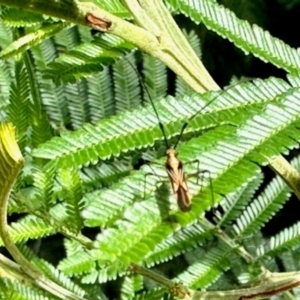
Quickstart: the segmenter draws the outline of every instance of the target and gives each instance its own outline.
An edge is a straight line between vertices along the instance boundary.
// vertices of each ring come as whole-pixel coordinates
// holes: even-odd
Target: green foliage
[[[0,62],[1,119],[12,122],[17,130],[18,142],[26,161],[24,169],[10,197],[9,212],[19,214],[16,220],[10,223],[10,235],[30,260],[50,278],[71,291],[88,299],[106,299],[106,282],[117,280],[120,299],[162,299],[167,290],[143,281],[141,276],[130,274],[127,270],[132,262],[155,268],[194,289],[233,289],[238,284],[249,284],[264,266],[279,270],[276,260],[280,258],[286,271],[299,270],[300,226],[298,222],[267,238],[260,231],[281,209],[292,194],[279,175],[261,187],[263,179],[261,166],[266,165],[270,158],[297,148],[300,140],[300,85],[298,52],[260,28],[238,19],[233,13],[213,1],[168,0],[168,6],[185,14],[196,24],[202,22],[209,28],[231,41],[242,50],[289,72],[288,82],[278,78],[259,79],[235,85],[223,91],[195,94],[179,76],[170,84],[166,67],[157,59],[138,52],[133,44],[108,34],[93,34],[85,27],[72,25],[37,14],[24,12],[17,19],[12,8],[3,9],[0,23],[2,58],[15,58]],[[185,213],[178,210],[175,197],[161,178],[165,176],[164,138],[144,86],[146,86],[159,114],[169,142],[173,144],[180,134],[182,125],[189,122],[178,147],[179,156],[183,163],[199,160],[201,170],[208,170],[211,177],[203,181],[190,177],[188,183],[193,202],[191,212]],[[24,245],[28,240],[42,239],[54,235],[63,237],[63,245],[57,258],[57,267],[41,259]],[[0,296],[5,299],[53,299],[25,283],[0,279]],[[118,16],[131,18],[129,12],[117,1],[93,1]],[[185,36],[200,57],[200,40],[196,30],[186,30]],[[140,167],[137,162],[147,150],[157,158],[151,166],[145,163]],[[222,212],[217,212],[213,222],[205,221],[204,214],[212,208],[212,204],[218,204]],[[197,172],[195,164],[185,164],[188,175]],[[144,85],[130,64],[141,71]],[[167,263],[171,263],[173,272],[168,273],[164,268]],[[244,249],[254,260],[248,260],[239,248]],[[292,162],[299,171],[299,156]],[[168,95],[169,88],[174,91],[175,97]],[[212,99],[211,104],[195,116]],[[36,39],[32,34],[35,30],[39,30]],[[184,262],[182,267],[176,265],[179,260]],[[22,31],[13,27],[23,26]]]
[[[47,300],[49,299],[49,295],[44,292],[40,290],[38,290],[25,284],[18,282],[13,282],[7,279],[1,279],[1,284],[0,282],[1,290],[0,294],[2,299],[23,300],[30,299],[43,300]]]
[[[252,25],[245,21],[239,19],[229,10],[221,6],[216,5],[213,1],[172,0],[167,1],[173,8],[178,10],[192,19],[196,23],[202,22],[210,29],[216,32],[223,37],[230,40],[247,54],[251,53],[266,62],[270,62],[278,67],[283,69],[290,73],[297,73],[299,70],[299,63],[297,50],[292,48],[278,39],[271,36],[269,32],[263,30],[256,25]]]

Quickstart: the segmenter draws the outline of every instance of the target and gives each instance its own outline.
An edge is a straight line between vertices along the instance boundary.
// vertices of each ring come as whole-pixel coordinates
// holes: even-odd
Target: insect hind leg
[[[212,181],[211,172],[208,170],[200,170],[200,167],[199,160],[195,160],[187,163],[193,163],[197,162],[197,172],[193,173],[187,174],[187,178],[192,177],[197,177],[197,186],[199,183],[199,178],[201,178],[201,182],[202,182],[207,179],[207,178],[203,175],[208,174],[208,178],[211,192],[212,205],[213,209],[215,204],[214,197]],[[201,187],[202,189],[202,186]]]
[[[148,165],[152,171],[152,172],[145,173],[144,182],[143,197],[145,200],[146,196],[147,179],[149,176],[153,176],[158,178],[162,181],[160,182],[167,182],[168,180],[167,176],[162,176],[157,174],[151,166],[149,163]]]
[[[151,168],[154,172],[152,173],[149,172],[145,174],[144,186],[143,199],[145,199],[147,194],[148,196],[154,192],[154,196],[159,209],[160,213],[163,218],[169,218],[170,206],[170,205],[169,201],[165,201],[168,197],[169,199],[170,192],[169,185],[167,186],[163,183],[165,183],[169,182],[169,178],[167,176],[163,176],[158,174]],[[158,180],[155,184],[156,185],[152,186],[153,190],[147,191],[146,189],[149,182],[147,179],[150,176],[154,176],[159,179]]]
[[[185,163],[185,166],[189,164],[193,164],[197,163],[197,172],[195,173],[186,174],[187,179],[188,178],[191,177],[197,177],[197,184],[199,184],[199,174],[201,173],[200,166],[200,162],[197,158],[196,160],[193,160]]]
[[[203,175],[208,174],[208,178],[210,187],[211,194],[212,204],[212,209],[214,210],[215,203],[214,196],[212,181],[211,172],[208,170],[200,170],[198,174],[198,178],[201,173],[202,177],[202,181],[207,178]]]

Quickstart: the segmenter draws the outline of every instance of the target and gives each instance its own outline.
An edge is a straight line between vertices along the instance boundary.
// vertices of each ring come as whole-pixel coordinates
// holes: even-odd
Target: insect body
[[[177,152],[174,148],[169,148],[166,152],[167,158],[167,162],[166,160],[165,166],[169,179],[171,183],[173,192],[175,196],[179,207],[181,211],[186,212],[191,209],[191,197],[189,193],[184,171],[183,170],[183,164],[177,157]]]

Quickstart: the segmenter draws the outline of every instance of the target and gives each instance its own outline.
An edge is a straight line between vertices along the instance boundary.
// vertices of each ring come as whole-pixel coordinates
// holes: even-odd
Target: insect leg
[[[208,170],[201,170],[200,173],[204,175],[204,174],[208,174],[209,181],[211,193],[212,205],[213,209],[214,207],[215,202],[214,199],[213,187],[212,183],[211,172]],[[207,179],[204,177],[203,175],[203,179]]]
[[[144,187],[143,199],[144,198],[146,197],[146,192],[147,180],[148,176],[154,176],[161,179],[163,181],[167,181],[167,176],[163,176],[156,174],[154,170],[151,166],[150,164],[147,165],[151,168],[152,172],[149,172],[145,174]]]
[[[187,162],[184,163],[185,166],[189,164],[192,164],[197,163],[197,171],[196,173],[188,174],[187,173],[186,178],[193,177],[197,177],[197,184],[199,184],[198,179],[199,181],[199,176],[197,176],[201,173],[200,166],[200,162],[197,158],[196,160],[194,160]]]
[[[187,174],[186,178],[193,177],[197,177],[197,185],[198,183],[199,178],[201,175],[201,181],[202,183],[204,178],[206,180],[205,174],[208,174],[208,178],[210,186],[211,192],[212,206],[213,208],[215,203],[214,198],[214,196],[212,183],[211,172],[208,170],[198,170],[197,172],[189,174]],[[199,160],[198,162],[198,169],[199,167]],[[196,160],[195,160],[194,163],[198,161]],[[186,162],[185,164],[187,164]]]

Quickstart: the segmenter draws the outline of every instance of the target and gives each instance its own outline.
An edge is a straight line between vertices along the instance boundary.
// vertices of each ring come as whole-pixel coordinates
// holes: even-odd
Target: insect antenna
[[[124,56],[124,58],[128,63],[137,75],[139,79],[144,91],[146,92],[156,116],[159,124],[160,129],[163,135],[164,140],[167,148],[168,150],[170,147],[169,142],[168,142],[164,127],[162,123],[158,113],[148,89],[145,84],[141,75],[129,60]],[[172,148],[175,150],[176,149],[181,138],[186,128],[191,120],[207,107],[221,95],[222,94],[219,94],[207,103],[199,110],[186,121],[183,125],[180,132],[177,140],[175,144]]]
[[[219,94],[207,103],[200,109],[188,119],[189,120],[185,122],[182,127],[177,140],[174,146],[174,149],[176,149],[181,138],[190,121],[200,113],[221,95],[222,94]]]
[[[162,123],[156,108],[154,104],[153,100],[145,84],[141,75],[129,60],[124,56],[125,59],[131,67],[135,72],[139,78],[144,91],[146,92],[149,99],[152,107],[154,111],[158,121],[160,129],[163,135],[164,140],[167,148],[168,149],[170,148],[165,131],[164,127]]]
[[[200,113],[206,108],[210,105],[220,96],[227,91],[240,84],[242,83],[240,82],[236,82],[236,83],[224,90],[209,101],[194,114],[184,123],[182,127],[177,140],[173,148],[174,148],[175,150],[178,145],[179,141],[180,141],[182,136],[190,121],[191,121]],[[253,79],[252,77],[250,80],[246,80],[248,81],[252,81]]]

